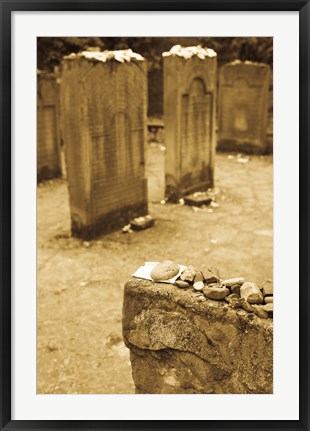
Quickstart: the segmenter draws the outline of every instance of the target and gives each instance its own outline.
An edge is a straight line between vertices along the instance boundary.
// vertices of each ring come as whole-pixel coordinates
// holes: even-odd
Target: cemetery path
[[[173,260],[181,264],[198,266],[207,263],[218,267],[223,278],[242,276],[255,283],[272,277],[273,255],[273,232],[272,207],[273,203],[272,178],[272,156],[253,156],[249,159],[220,153],[216,157],[216,200],[219,206],[200,209],[185,206],[159,203],[163,192],[163,172],[164,150],[158,145],[148,145],[147,172],[150,179],[150,212],[156,219],[155,227],[145,231],[123,234],[119,231],[87,243],[71,237],[67,188],[65,180],[56,180],[38,185],[37,241],[38,245],[37,362],[37,393],[134,393],[128,350],[123,344],[121,330],[123,286],[133,272],[146,261]]]

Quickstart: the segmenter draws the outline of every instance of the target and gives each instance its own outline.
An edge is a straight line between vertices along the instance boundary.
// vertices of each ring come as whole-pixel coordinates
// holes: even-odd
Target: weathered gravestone
[[[248,61],[242,62],[237,60],[222,67],[220,73],[219,108],[219,134],[218,149],[225,150],[235,150],[253,153],[264,153],[267,149],[268,109],[268,105],[270,77],[270,67],[266,64],[250,62]]]
[[[129,50],[124,51],[87,52],[72,54],[64,59],[61,86],[64,143],[66,152],[67,172],[70,202],[72,234],[88,239],[100,234],[112,231],[128,223],[132,218],[147,214],[147,186],[144,174],[144,145],[146,133],[146,121],[147,69],[145,59]]]
[[[132,277],[125,285],[123,308],[123,333],[125,344],[130,350],[133,379],[136,387],[136,393],[168,394],[225,393],[229,394],[272,393],[273,389],[273,328],[272,319],[263,319],[242,309],[231,308],[225,301],[219,301],[203,298],[189,289],[181,289],[171,284],[157,283]]]
[[[181,48],[178,44],[168,52],[163,54],[164,60],[164,110],[166,153],[166,191],[167,195],[176,199],[185,194],[204,189],[213,186],[215,141],[216,103],[216,85],[217,57],[215,52],[210,49],[198,47]]]
[[[38,181],[45,180],[59,176],[61,172],[60,153],[60,139],[59,116],[59,87],[53,73],[38,72],[37,75],[37,177]]]

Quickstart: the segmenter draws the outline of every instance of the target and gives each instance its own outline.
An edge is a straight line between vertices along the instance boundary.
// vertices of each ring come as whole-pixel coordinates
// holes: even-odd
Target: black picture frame
[[[231,1],[225,0],[177,1],[171,0],[145,1],[141,0],[127,1],[107,1],[103,0],[93,1],[68,1],[22,0],[18,1],[0,0],[1,12],[1,140],[0,150],[1,170],[1,197],[0,201],[1,217],[0,240],[1,238],[0,259],[1,286],[0,295],[1,318],[0,345],[1,362],[0,375],[0,424],[2,430],[39,430],[55,429],[59,430],[76,429],[130,430],[139,429],[148,430],[183,429],[234,430],[247,429],[260,430],[291,429],[306,430],[310,429],[309,424],[309,297],[309,210],[309,172],[310,168],[309,149],[309,65],[310,53],[309,34],[310,12],[309,1],[299,0],[245,0]],[[11,420],[11,249],[11,42],[11,13],[15,11],[111,11],[109,10],[126,11],[267,11],[299,11],[299,75],[300,81],[299,98],[300,118],[299,122],[300,180],[299,196],[300,200],[300,222],[299,237],[300,243],[299,278],[300,298],[299,309],[300,339],[299,366],[300,374],[299,385],[300,391],[299,420],[293,421],[278,420],[228,421],[107,421],[90,420],[86,421],[36,420]]]

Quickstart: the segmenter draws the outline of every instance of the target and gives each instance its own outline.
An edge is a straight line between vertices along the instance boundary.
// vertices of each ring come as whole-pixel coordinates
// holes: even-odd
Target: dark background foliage
[[[254,61],[268,63],[272,68],[273,50],[273,40],[269,37],[151,37],[43,37],[37,38],[37,67],[41,70],[52,71],[54,67],[60,64],[63,56],[75,52],[75,53],[93,47],[97,47],[101,50],[114,50],[131,48],[134,51],[142,55],[146,58],[148,63],[149,93],[149,115],[162,115],[162,94],[163,88],[162,65],[162,52],[169,50],[173,45],[180,44],[184,46],[198,45],[198,44],[214,49],[218,55],[218,63],[219,67],[225,63],[237,59]]]

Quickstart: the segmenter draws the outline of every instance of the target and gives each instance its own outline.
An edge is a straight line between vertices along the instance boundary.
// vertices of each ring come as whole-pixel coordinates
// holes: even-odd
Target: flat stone
[[[204,287],[204,285],[203,281],[198,281],[194,283],[193,288],[197,291],[202,291]]]
[[[245,281],[244,278],[240,277],[236,278],[233,278],[224,280],[223,279],[221,283],[227,287],[231,287],[235,285],[241,286]]]
[[[263,302],[263,296],[256,284],[249,282],[244,282],[240,289],[240,295],[243,299],[252,304],[259,304]]]
[[[148,215],[144,216],[133,219],[130,223],[132,231],[133,230],[138,231],[146,229],[151,227],[154,226],[155,220],[152,216]]]
[[[265,306],[254,304],[253,303],[252,307],[254,311],[255,314],[261,318],[266,319],[268,318],[268,313],[262,308]]]
[[[224,299],[230,292],[228,288],[224,287],[204,287],[203,290],[204,295],[209,299],[220,300]]]
[[[220,276],[219,269],[216,267],[212,266],[208,266],[209,271],[213,273],[211,274],[213,274],[219,278],[220,278]]]
[[[184,197],[184,203],[187,205],[200,207],[201,206],[210,204],[212,199],[204,193],[202,192],[200,193],[198,192]]]
[[[196,273],[196,272],[195,268],[191,265],[186,268],[185,269],[181,274],[180,278],[182,279],[180,280],[186,281],[192,283],[194,280]]]
[[[218,271],[216,268],[205,266],[203,266],[201,271],[205,281],[207,284],[218,283],[220,280]]]
[[[159,263],[154,267],[150,273],[151,278],[155,281],[166,280],[168,280],[178,274],[179,270],[179,266],[175,263],[171,261],[167,260]]]
[[[253,313],[254,311],[253,307],[248,302],[244,300],[244,302],[242,304],[242,308],[246,311],[250,313]]]
[[[264,299],[264,301],[266,304],[273,303],[273,296],[265,296]]]
[[[261,289],[264,296],[273,295],[273,284],[271,280],[266,280],[259,284],[260,289]]]
[[[269,315],[269,313],[273,313],[273,303],[267,303],[269,304],[262,305],[262,309],[268,313]]]
[[[174,284],[178,287],[181,288],[188,288],[190,286],[188,282],[181,280],[176,280]]]

